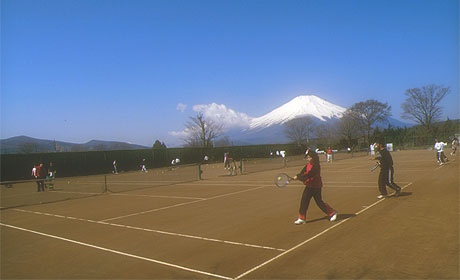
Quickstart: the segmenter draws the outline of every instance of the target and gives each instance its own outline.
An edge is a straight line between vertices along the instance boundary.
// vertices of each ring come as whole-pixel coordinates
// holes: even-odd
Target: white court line
[[[81,192],[74,192],[68,191],[52,190],[54,191],[49,191],[47,192],[56,193],[63,193],[74,194],[91,195],[101,195],[105,193],[100,192],[102,193],[97,193]]]
[[[324,183],[323,187],[324,189],[337,188],[378,188],[374,185],[363,186],[355,185],[349,185],[345,186],[343,185],[337,186],[329,185],[326,183]],[[286,188],[291,188],[289,189],[296,188],[305,188],[305,185],[297,184],[292,184],[291,182],[291,184],[285,187]]]
[[[171,196],[152,195],[140,195],[134,194],[116,193],[111,193],[108,195],[115,196],[127,196],[144,197],[163,198],[170,198],[181,199],[198,200],[202,200],[206,198],[198,197],[189,197]]]
[[[164,180],[166,181],[158,180],[147,180],[145,181],[107,181],[107,184],[114,184],[121,185],[129,183],[130,184],[138,184],[157,185],[154,183],[170,183],[168,182],[174,183],[178,183],[182,182],[186,183],[188,181],[180,180]],[[106,181],[100,180],[102,181],[72,181],[70,178],[70,184],[99,184],[104,185]],[[66,180],[62,178],[59,182],[55,181],[55,183],[60,183],[64,184]]]
[[[259,181],[257,182],[235,181],[227,183],[222,183],[221,181],[217,181],[209,182],[211,181],[206,182],[200,181],[197,183],[188,183],[185,185],[200,186],[212,186],[216,185],[221,186],[236,186],[234,185],[241,186],[261,186],[273,183],[273,181]]]
[[[293,247],[278,255],[253,268],[245,272],[234,278],[232,279],[236,280],[241,278],[253,272],[266,265],[287,254],[291,252],[309,242],[324,234],[334,228],[344,223],[349,220],[353,217],[355,217],[363,212],[380,203],[386,199],[387,198],[383,198],[355,213],[354,215],[339,222],[326,229],[312,237],[304,241]],[[404,189],[406,188],[412,184],[412,182],[403,187],[400,189]]]
[[[266,187],[268,186],[260,186],[262,187],[258,187],[240,191],[235,192],[226,194],[198,200],[189,202],[182,203],[155,209],[130,214],[112,218],[101,220],[103,222],[119,219],[133,216],[140,215],[153,212],[169,209],[181,206],[195,203],[214,199],[246,192],[255,190]]]
[[[347,185],[356,184],[374,184],[374,188],[375,187],[379,187],[378,186],[377,182],[374,183],[374,181],[370,182],[365,182],[362,181],[358,182],[346,182]],[[330,184],[342,184],[343,186],[344,182],[342,181],[327,181],[323,180],[323,184],[325,185]],[[398,181],[398,183],[403,184],[407,184],[411,182]]]
[[[202,237],[176,233],[169,232],[157,230],[143,228],[125,225],[119,224],[110,223],[79,218],[40,212],[20,209],[12,209],[16,211],[35,214],[67,219],[76,220],[86,222],[112,226],[130,229],[143,231],[161,234],[188,238],[201,240],[221,243],[255,248],[272,250],[281,251],[286,251],[283,249],[275,248],[267,246],[256,245],[231,241],[222,240],[211,238]]]
[[[123,193],[106,193],[106,195],[115,196],[132,196],[145,197],[164,198],[172,198],[181,199],[200,200],[204,199],[206,198],[188,197],[170,196],[150,195],[127,194]],[[95,195],[102,195],[105,193],[94,193],[80,192],[76,192],[62,191],[56,190],[51,192],[56,193],[63,193],[76,194]]]
[[[231,280],[232,278],[220,275],[202,271],[189,268],[153,259],[127,253],[90,244],[81,242],[74,240],[52,235],[27,229],[14,226],[2,223],[0,223],[1,226],[3,226],[15,229],[48,237],[76,244],[92,248],[117,254],[129,257],[143,260],[175,268],[187,271],[214,277],[218,278]]]

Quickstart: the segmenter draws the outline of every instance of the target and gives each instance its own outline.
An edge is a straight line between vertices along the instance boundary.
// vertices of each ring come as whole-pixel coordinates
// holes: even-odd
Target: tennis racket
[[[284,173],[281,173],[277,174],[274,180],[276,186],[281,188],[287,186],[293,178]]]
[[[377,162],[370,170],[371,172],[378,168],[380,166],[380,162]]]

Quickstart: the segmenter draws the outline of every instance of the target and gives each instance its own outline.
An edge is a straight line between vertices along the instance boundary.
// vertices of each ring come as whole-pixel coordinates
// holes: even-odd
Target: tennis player
[[[299,218],[294,222],[297,225],[306,224],[306,215],[309,205],[310,201],[312,197],[314,198],[316,203],[321,210],[328,215],[331,221],[335,221],[337,217],[337,211],[335,210],[322,200],[322,196],[321,192],[322,188],[322,182],[320,168],[320,162],[317,153],[310,149],[307,149],[306,154],[307,165],[302,169],[300,173],[293,177],[295,178],[293,179],[302,181],[306,187],[303,192],[300,204],[299,214]]]
[[[331,147],[328,147],[327,151],[326,149],[327,157],[327,162],[332,162],[332,155],[333,151],[332,151]]]
[[[117,169],[117,164],[116,160],[113,161],[113,165],[114,171],[113,172],[114,174],[118,174]]]
[[[447,160],[447,158],[444,153],[444,147],[447,146],[447,143],[445,143],[436,139],[436,142],[434,146],[434,149],[436,149],[436,154],[438,163],[441,165],[445,164],[445,163]]]
[[[393,161],[390,152],[386,149],[384,144],[379,141],[376,146],[377,150],[380,154],[380,156],[375,158],[375,160],[379,160],[380,164],[380,171],[378,181],[378,185],[380,193],[378,196],[379,199],[387,197],[386,185],[396,191],[394,195],[396,197],[400,195],[401,189],[398,185],[394,183],[394,174]]]
[[[146,162],[145,157],[143,160],[142,158],[141,168],[141,172],[143,172],[147,173],[148,171],[146,169],[145,164],[145,160]]]
[[[454,137],[452,142],[451,145],[451,151],[450,155],[455,155],[457,148],[458,143],[457,138]]]

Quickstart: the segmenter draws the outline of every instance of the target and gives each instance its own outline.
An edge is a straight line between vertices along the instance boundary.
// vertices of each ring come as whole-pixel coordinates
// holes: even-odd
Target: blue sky
[[[38,138],[80,143],[95,139],[121,141],[150,146],[158,139],[168,146],[179,146],[182,142],[170,133],[183,130],[190,116],[197,115],[192,106],[215,103],[235,112],[258,118],[300,95],[314,94],[343,108],[371,98],[391,104],[393,117],[399,119],[406,89],[432,84],[450,86],[451,92],[443,101],[443,118],[459,119],[459,2],[455,0],[318,1],[289,1],[227,0],[211,1],[185,0],[110,0],[26,0],[1,0],[1,139],[22,135]]]

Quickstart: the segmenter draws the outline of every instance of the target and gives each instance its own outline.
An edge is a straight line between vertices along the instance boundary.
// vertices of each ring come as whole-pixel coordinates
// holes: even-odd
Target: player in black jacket
[[[386,149],[384,144],[380,143],[377,143],[377,149],[381,156],[374,158],[379,161],[380,165],[380,172],[379,176],[378,183],[380,194],[377,198],[382,198],[387,197],[387,193],[386,186],[387,186],[395,190],[394,196],[396,197],[400,195],[401,189],[397,184],[395,184],[393,179],[394,175],[393,161],[390,152]]]

